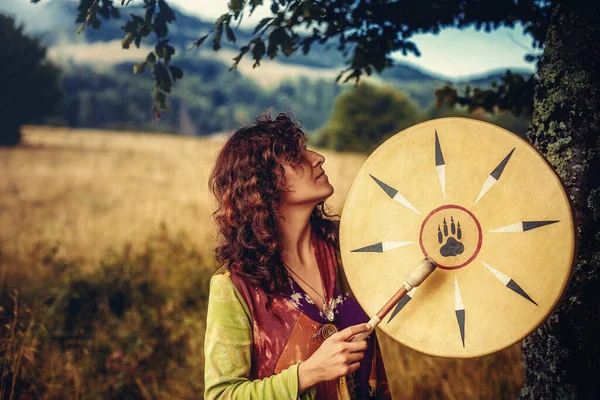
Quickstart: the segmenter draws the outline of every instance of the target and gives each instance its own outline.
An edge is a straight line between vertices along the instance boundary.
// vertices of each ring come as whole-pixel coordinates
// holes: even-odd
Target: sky
[[[416,35],[412,38],[422,53],[420,57],[412,55],[405,57],[400,54],[394,55],[396,59],[416,66],[423,70],[453,79],[487,73],[492,70],[513,68],[534,70],[533,64],[525,62],[524,56],[529,53],[538,53],[531,48],[531,38],[523,33],[522,27],[518,26],[513,29],[504,28],[488,33],[477,31],[473,28],[463,30],[451,29],[442,30],[439,35],[430,34]],[[68,0],[41,0],[40,4],[34,5],[28,0],[0,0],[0,11],[14,11],[26,25],[26,29],[32,26],[41,30],[46,24],[50,25],[62,16],[44,14],[44,2]],[[184,12],[209,20],[214,20],[226,11],[228,0],[169,0],[169,4],[174,5]],[[270,15],[270,0],[264,0],[265,5],[257,8],[251,17],[245,16],[241,26],[247,28],[254,27],[259,20]],[[133,0],[132,4],[141,3],[141,0]],[[119,4],[119,0],[114,3]]]
[[[417,66],[421,69],[454,79],[486,73],[492,70],[513,68],[526,69],[534,71],[534,65],[523,60],[527,53],[538,53],[531,46],[532,41],[530,36],[524,34],[522,27],[518,26],[513,29],[507,28],[502,28],[487,34],[482,30],[478,32],[473,28],[463,30],[453,29],[442,30],[439,35],[429,34],[416,35],[412,38],[421,52],[420,58],[413,55],[405,57],[401,54],[395,55],[397,59]],[[190,14],[204,18],[215,19],[227,11],[227,0],[168,0]],[[245,16],[242,26],[252,27],[261,19],[270,15],[270,0],[265,0],[263,7],[258,7],[251,18]]]

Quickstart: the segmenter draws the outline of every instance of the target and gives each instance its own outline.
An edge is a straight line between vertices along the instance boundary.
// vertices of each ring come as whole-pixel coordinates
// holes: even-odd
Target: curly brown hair
[[[281,216],[278,206],[287,188],[283,163],[297,168],[303,162],[303,153],[307,139],[299,124],[293,122],[287,114],[281,113],[274,119],[266,112],[252,124],[238,129],[222,147],[210,176],[209,185],[217,201],[217,207],[213,214],[219,233],[219,242],[214,252],[218,262],[228,267],[256,286],[262,287],[269,297],[281,292],[287,276],[281,256],[281,235],[276,218]],[[311,225],[327,240],[333,243],[339,253],[338,233],[339,229],[339,215],[330,213],[329,208],[323,201],[314,208],[310,217]]]

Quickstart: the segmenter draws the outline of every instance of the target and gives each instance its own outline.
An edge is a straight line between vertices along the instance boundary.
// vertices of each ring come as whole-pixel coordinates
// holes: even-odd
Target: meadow
[[[223,139],[26,126],[21,147],[0,149],[0,342],[0,398],[88,399],[127,398],[160,399],[194,399],[202,397],[204,321],[210,276],[218,267],[211,256],[216,236],[211,217],[213,202],[208,189],[208,175]],[[394,399],[516,399],[524,379],[520,343],[492,355],[468,360],[444,359],[421,354],[389,339],[383,332],[378,332]],[[346,194],[366,155],[334,152],[318,149],[326,158],[324,167],[336,191],[327,203],[340,214]]]

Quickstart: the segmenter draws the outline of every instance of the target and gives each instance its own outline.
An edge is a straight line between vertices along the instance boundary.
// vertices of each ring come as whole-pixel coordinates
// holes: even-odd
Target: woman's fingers
[[[335,334],[332,337],[337,335],[338,338],[343,341],[347,341],[348,340],[353,336],[359,333],[369,331],[371,328],[369,324],[363,323],[364,324],[359,324],[351,326],[350,326]]]
[[[361,340],[363,341],[351,342],[347,342],[346,348],[351,352],[363,351],[367,349],[367,344],[366,340]]]
[[[335,379],[353,372],[359,368],[360,362],[364,357],[364,352],[367,347],[367,341],[363,340],[352,342],[348,340],[361,332],[368,332],[372,329],[369,324],[364,323],[348,327],[336,333],[324,341],[318,349],[304,362],[300,364],[299,373],[302,377],[303,386],[307,382],[311,383]],[[311,381],[313,376],[317,377]]]
[[[362,360],[364,357],[364,352],[353,352],[348,355],[348,361],[349,363],[353,363]]]
[[[349,373],[351,373],[357,370],[360,366],[360,362],[355,362],[349,366]]]

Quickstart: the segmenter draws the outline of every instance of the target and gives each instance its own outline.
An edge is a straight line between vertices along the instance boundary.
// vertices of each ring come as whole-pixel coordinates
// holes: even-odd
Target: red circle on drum
[[[461,206],[452,204],[448,204],[439,207],[431,211],[425,218],[421,226],[419,236],[419,242],[421,249],[423,253],[426,257],[431,257],[426,250],[423,241],[423,234],[424,228],[429,219],[435,214],[440,211],[446,209],[458,209],[468,214],[472,218],[475,223],[477,227],[478,233],[478,241],[475,249],[473,253],[469,259],[462,263],[458,265],[454,266],[445,265],[438,263],[437,267],[447,270],[453,270],[461,268],[465,266],[471,262],[478,254],[481,248],[482,244],[482,231],[481,226],[478,220],[472,212]],[[435,259],[437,262],[437,256]]]

